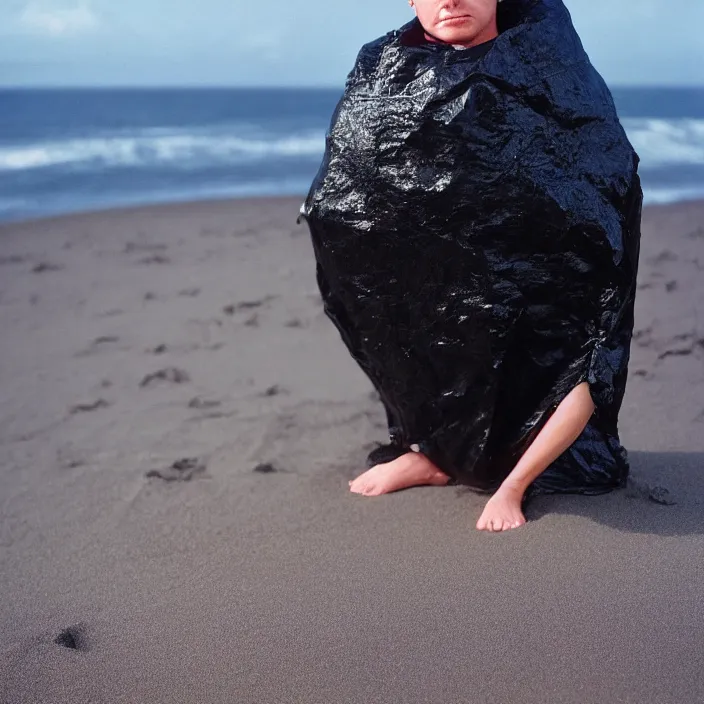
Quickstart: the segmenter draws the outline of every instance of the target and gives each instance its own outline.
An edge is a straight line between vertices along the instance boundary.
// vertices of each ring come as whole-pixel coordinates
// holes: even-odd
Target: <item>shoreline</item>
[[[141,213],[149,214],[153,211],[187,209],[198,207],[233,205],[242,202],[264,203],[266,201],[286,201],[299,200],[302,204],[308,195],[303,193],[299,195],[292,194],[286,195],[256,195],[237,197],[218,197],[188,200],[170,201],[105,207],[24,218],[17,220],[0,221],[0,232],[15,227],[43,224],[49,225],[53,222],[74,218],[79,219],[114,216],[135,216]],[[670,202],[644,204],[643,211],[659,210],[693,206],[704,203],[704,197],[693,197]]]

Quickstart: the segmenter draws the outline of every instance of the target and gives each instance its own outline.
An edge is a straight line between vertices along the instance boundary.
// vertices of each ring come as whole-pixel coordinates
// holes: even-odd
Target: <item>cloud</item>
[[[64,36],[89,31],[97,27],[99,23],[98,19],[89,4],[88,0],[82,0],[73,7],[54,8],[47,7],[46,3],[31,2],[24,8],[19,17],[20,24],[32,32],[53,36]]]

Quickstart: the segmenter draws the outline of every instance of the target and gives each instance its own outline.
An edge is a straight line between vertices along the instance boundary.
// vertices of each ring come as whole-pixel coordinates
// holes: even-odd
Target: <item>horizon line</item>
[[[158,89],[165,90],[169,89],[192,90],[334,90],[344,90],[344,82],[340,84],[294,85],[274,85],[200,84],[172,84],[168,83],[140,84],[40,84],[0,84],[0,90],[54,90],[58,89],[73,90],[103,90],[107,89],[130,90]],[[637,83],[607,82],[608,88],[671,89],[680,90],[685,89],[700,90],[704,89],[704,84],[644,83]]]

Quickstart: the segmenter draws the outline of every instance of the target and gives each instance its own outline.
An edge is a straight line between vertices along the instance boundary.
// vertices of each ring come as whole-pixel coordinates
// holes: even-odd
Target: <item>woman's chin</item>
[[[449,28],[441,28],[433,33],[436,37],[444,42],[452,44],[469,44],[473,42],[476,37],[475,33],[468,31],[464,26],[461,31],[460,29],[453,30]]]

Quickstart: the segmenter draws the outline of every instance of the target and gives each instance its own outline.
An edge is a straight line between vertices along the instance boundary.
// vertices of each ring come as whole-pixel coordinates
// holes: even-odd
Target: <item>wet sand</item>
[[[3,704],[164,703],[444,704],[449,703],[679,703],[704,700],[704,201],[645,208],[635,329],[627,391],[621,414],[621,438],[632,457],[629,487],[600,497],[538,496],[528,506],[526,526],[497,535],[474,529],[486,498],[463,487],[422,487],[373,498],[350,493],[346,482],[361,472],[367,452],[386,439],[384,411],[321,308],[308,230],[295,222],[302,197],[218,201],[107,211],[0,226],[0,628],[0,700]]]

